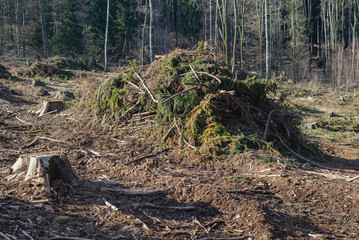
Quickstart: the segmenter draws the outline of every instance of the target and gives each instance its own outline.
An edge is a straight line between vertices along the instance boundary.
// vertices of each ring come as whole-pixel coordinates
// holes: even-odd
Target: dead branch
[[[156,114],[156,111],[152,111],[150,112],[142,112],[134,114],[132,115],[135,116],[144,116],[149,115]]]
[[[339,176],[340,175],[330,173],[330,174],[320,172],[310,171],[299,169],[296,165],[296,168],[294,170],[304,173],[308,174],[312,174],[321,176],[325,177],[329,179],[344,179],[348,181],[348,178],[347,177]]]
[[[269,114],[268,117],[268,118],[265,129],[263,137],[263,140],[267,139],[266,138],[267,133],[271,119],[272,115],[276,110],[277,112],[277,109],[272,110]]]
[[[20,229],[22,233],[26,236],[31,240],[34,240],[28,233],[21,229]]]
[[[214,79],[220,84],[222,83],[221,79],[220,79],[216,76],[212,74],[205,72],[199,71],[196,73],[200,74],[205,75]],[[187,75],[192,73],[190,72],[186,73],[179,75],[182,76]],[[199,83],[201,84],[205,85],[203,83]]]
[[[58,112],[58,110],[54,110],[47,112],[40,116],[40,115],[36,118],[41,118],[43,116],[47,115]]]
[[[186,89],[180,92],[175,94],[161,102],[161,104],[163,104],[177,96],[182,95],[182,94],[192,90],[197,89],[197,87],[191,87],[193,88]]]
[[[49,238],[46,240],[92,240],[90,239],[85,238],[71,237],[52,237],[54,238]]]
[[[170,206],[168,207],[164,206],[160,206],[149,203],[139,203],[137,204],[131,204],[135,207],[142,207],[151,208],[162,209],[179,210],[188,211],[192,211],[196,209],[196,207],[192,206],[181,207],[179,206]]]
[[[359,175],[357,176],[347,180],[349,182],[351,182],[357,179],[359,179]]]
[[[219,78],[212,74],[205,72],[197,72],[197,73],[205,75],[211,77],[219,82],[220,85],[222,82]]]
[[[205,228],[196,218],[193,222],[197,224],[203,229],[204,229],[204,231],[208,234],[209,234],[209,230],[208,232],[207,228]]]
[[[202,83],[199,77],[196,72],[191,65],[190,63],[189,66],[197,79],[200,83]]]
[[[6,240],[12,240],[4,234],[5,233],[0,232],[0,236],[4,238]]]
[[[182,136],[181,130],[179,128],[176,122],[176,119],[174,119],[174,123],[180,136],[180,139],[186,144],[190,147],[196,150],[197,148],[186,141]]]
[[[37,136],[37,139],[41,139],[46,140],[53,142],[61,143],[65,143],[67,142],[63,141],[47,137],[41,136]]]
[[[140,91],[140,94],[144,94],[145,93],[140,87],[133,83],[129,81],[126,81],[126,82],[134,87]]]
[[[156,100],[151,92],[147,86],[142,78],[135,72],[135,74],[139,79],[142,83],[144,87],[149,94],[151,98],[153,101],[153,102],[158,103],[158,100]]]
[[[126,141],[120,140],[115,138],[111,138],[111,140],[115,141],[121,144],[128,144],[128,142]]]
[[[101,190],[104,191],[114,192],[120,195],[133,196],[146,196],[153,195],[164,194],[168,191],[167,190],[149,191],[129,191],[113,189],[114,188],[101,187]]]
[[[63,141],[47,137],[41,136],[37,136],[37,139],[41,139],[46,140],[57,143],[63,143],[61,144],[55,144],[55,145],[63,147],[65,147],[73,149],[79,149],[80,151],[84,151],[88,153],[89,152],[97,156],[98,157],[113,156],[112,154],[104,155],[94,150],[86,148],[82,148],[70,145],[67,145],[65,141]]]
[[[170,125],[170,128],[165,135],[162,140],[162,141],[166,141],[166,140],[171,132],[174,128],[175,127],[173,123]]]
[[[284,146],[285,147],[293,154],[303,160],[319,167],[332,170],[336,170],[335,168],[331,168],[320,164],[312,161],[304,157],[297,153],[288,146],[287,146],[283,140],[280,136],[276,128],[274,128],[276,132],[276,134],[278,138]]]
[[[27,125],[34,126],[35,124],[30,123],[19,118],[20,117],[15,116],[16,119],[21,122]]]
[[[119,211],[119,209],[115,206],[109,202],[104,199],[103,199],[106,206],[107,206],[116,211]]]
[[[134,163],[137,163],[148,158],[154,157],[155,156],[159,154],[167,151],[171,149],[171,147],[167,148],[166,148],[153,154],[145,155],[147,156],[140,157],[127,163],[126,164],[126,165],[130,165]]]
[[[30,147],[34,145],[38,142],[38,140],[40,139],[36,138],[29,143],[20,148],[21,149],[29,148]]]

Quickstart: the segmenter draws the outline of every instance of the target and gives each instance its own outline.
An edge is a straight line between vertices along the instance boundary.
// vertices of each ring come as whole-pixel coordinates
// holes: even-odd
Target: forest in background
[[[359,31],[357,21],[359,14],[359,0],[180,0],[43,0],[0,0],[0,54],[4,56],[15,56],[23,58],[45,58],[60,55],[83,61],[92,59],[104,64],[107,15],[107,6],[109,2],[108,23],[108,59],[110,64],[117,65],[127,64],[130,60],[139,64],[148,64],[158,55],[166,54],[178,47],[183,48],[194,48],[198,43],[210,46],[223,56],[231,70],[238,69],[255,72],[263,76],[266,76],[266,55],[268,55],[268,74],[272,77],[284,74],[295,82],[315,82],[323,81],[337,87],[345,87],[347,91],[352,85],[356,85],[359,73],[358,38]],[[266,22],[269,29],[266,34]],[[268,41],[266,46],[266,36]]]

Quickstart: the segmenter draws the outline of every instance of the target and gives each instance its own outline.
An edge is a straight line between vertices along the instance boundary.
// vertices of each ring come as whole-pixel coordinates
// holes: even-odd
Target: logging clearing
[[[306,89],[293,87],[285,78],[266,80],[237,69],[232,73],[225,64],[220,54],[214,54],[211,49],[201,47],[192,51],[177,49],[167,55],[157,57],[153,64],[140,66],[132,65],[111,69],[108,73],[72,68],[62,57],[36,63],[42,70],[30,75],[34,68],[21,61],[3,64],[8,75],[0,79],[0,239],[271,239],[323,239],[327,238],[358,239],[358,174],[358,101],[356,95],[313,88]],[[60,77],[52,67],[71,73],[72,78]]]

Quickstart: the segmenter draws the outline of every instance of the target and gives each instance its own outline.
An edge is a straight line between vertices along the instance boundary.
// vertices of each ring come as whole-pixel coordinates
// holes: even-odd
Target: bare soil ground
[[[32,87],[30,81],[0,81],[0,170],[10,166],[22,154],[55,152],[66,153],[75,171],[84,178],[95,181],[108,180],[121,182],[124,190],[164,190],[165,193],[146,196],[128,196],[105,190],[96,192],[72,188],[56,190],[56,198],[52,200],[46,199],[38,185],[18,179],[6,180],[6,173],[0,174],[0,232],[10,239],[67,239],[62,237],[73,237],[91,239],[359,239],[359,179],[354,178],[359,175],[359,156],[358,135],[354,127],[359,110],[353,97],[347,104],[339,94],[327,93],[316,94],[312,92],[301,94],[292,93],[289,99],[290,103],[304,114],[303,129],[308,138],[317,142],[319,147],[324,153],[319,167],[311,163],[296,162],[292,166],[259,160],[277,159],[268,157],[258,159],[257,153],[248,153],[208,162],[187,158],[177,148],[165,149],[142,137],[132,134],[120,137],[99,129],[87,127],[90,116],[69,109],[61,114],[49,114],[39,117],[33,112],[40,108],[43,100],[54,96],[57,90],[69,89],[79,95],[83,94],[83,85],[77,82],[47,83],[47,87]],[[333,131],[331,123],[319,125],[320,120],[332,121],[334,119],[353,120],[353,129]],[[143,160],[133,161],[144,156]]]

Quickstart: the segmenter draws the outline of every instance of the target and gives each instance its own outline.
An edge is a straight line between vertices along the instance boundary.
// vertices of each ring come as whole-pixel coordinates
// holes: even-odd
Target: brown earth
[[[57,90],[70,90],[81,96],[84,86],[90,87],[92,83],[81,84],[77,82],[49,84],[45,87],[32,87],[30,80],[12,82],[6,81],[0,82],[0,170],[8,168],[21,154],[57,152],[66,153],[75,171],[84,178],[95,181],[108,180],[121,182],[124,190],[165,190],[165,193],[146,196],[131,196],[121,195],[117,192],[67,188],[55,191],[56,198],[51,200],[44,197],[39,185],[18,179],[7,181],[5,171],[0,176],[0,239],[5,239],[1,233],[12,239],[60,239],[64,237],[75,237],[87,239],[359,239],[359,179],[354,179],[359,173],[357,134],[353,133],[349,138],[343,135],[330,138],[325,138],[317,132],[311,130],[307,135],[315,140],[326,154],[318,167],[311,163],[296,162],[292,165],[262,161],[278,159],[261,153],[247,153],[218,160],[204,161],[189,158],[176,148],[166,149],[136,134],[117,136],[101,129],[88,127],[90,116],[70,108],[61,114],[49,114],[39,117],[34,112],[40,108],[43,100],[53,97]],[[323,106],[323,101],[316,104],[298,101],[292,96],[291,101],[302,107],[309,106]],[[305,111],[307,120],[313,115]],[[194,208],[171,208],[190,206]],[[322,166],[328,166],[334,169],[326,169]]]

